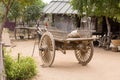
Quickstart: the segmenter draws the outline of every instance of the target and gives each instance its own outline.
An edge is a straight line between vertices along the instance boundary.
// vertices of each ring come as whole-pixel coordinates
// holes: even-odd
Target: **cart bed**
[[[80,38],[68,38],[67,35],[71,32],[61,31],[57,29],[52,29],[54,28],[47,30],[51,33],[52,33],[53,36],[56,41],[64,42],[65,41],[92,41],[94,39],[90,37],[91,34],[90,33],[87,29],[86,31],[84,30],[80,30],[78,31],[80,35]]]

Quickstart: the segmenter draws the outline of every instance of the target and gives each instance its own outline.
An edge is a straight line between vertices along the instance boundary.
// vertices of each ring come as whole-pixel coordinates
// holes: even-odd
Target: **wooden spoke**
[[[80,46],[79,47],[79,48],[75,50],[75,55],[80,64],[85,65],[90,62],[91,58],[92,60],[93,52],[93,44],[91,43],[87,44],[88,45],[81,44],[85,46],[84,47]],[[79,45],[81,45],[80,43]]]
[[[40,40],[39,47],[39,53],[41,57],[42,63],[43,61],[43,66],[48,67],[50,67],[53,63],[55,56],[55,44],[54,39],[51,33],[49,32],[45,32],[42,36]]]

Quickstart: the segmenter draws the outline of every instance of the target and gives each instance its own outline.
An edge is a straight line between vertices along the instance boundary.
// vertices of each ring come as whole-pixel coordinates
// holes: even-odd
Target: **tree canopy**
[[[12,5],[10,9],[10,12],[8,14],[8,18],[12,20],[12,19],[16,19],[19,15],[20,17],[20,5],[16,0]]]
[[[74,9],[78,10],[78,13],[81,15],[83,15],[83,12],[86,12],[86,15],[91,16],[99,16],[114,17],[119,17],[120,15],[120,0],[71,0],[71,4],[72,4]]]
[[[30,5],[32,6],[27,7],[24,12],[24,16],[23,16],[25,21],[28,21],[26,22],[31,21],[35,21],[39,18],[40,14],[40,8],[39,7],[35,5]]]
[[[25,12],[26,9],[31,6],[33,6],[33,5],[40,8],[41,11],[41,8],[43,8],[45,4],[43,2],[42,0],[31,0],[30,2],[29,0],[0,0],[0,5],[2,3],[3,6],[4,6],[5,9],[5,11],[8,11],[7,15],[8,14],[7,17],[10,17],[10,18],[16,18],[17,16],[19,16],[19,15],[23,15],[23,13]],[[4,12],[5,13],[5,12]],[[4,15],[5,15],[5,14]]]
[[[110,41],[111,26],[109,21],[108,18],[112,17],[114,19],[115,17],[117,21],[118,20],[119,22],[120,18],[120,0],[71,0],[71,4],[73,5],[73,9],[76,9],[81,17],[83,14],[84,13],[86,13],[86,16],[94,16],[99,17],[99,16],[103,17],[104,16],[106,21],[107,29],[107,35],[105,35],[109,37],[108,39],[107,37],[106,43],[107,41],[106,48],[109,49]]]
[[[26,3],[22,4],[24,2],[20,3],[19,1],[14,1],[13,5],[12,6],[8,15],[8,18],[13,20],[14,18],[16,22],[16,18],[21,17],[23,17],[21,18],[25,20],[22,20],[27,22],[31,20],[35,20],[34,21],[40,17],[40,12],[41,14],[42,8],[43,8],[45,4],[40,0],[35,0],[32,4],[30,3],[25,5],[25,4]]]
[[[17,17],[19,13],[17,12],[24,12],[24,11],[28,6],[38,4],[38,5],[41,4],[45,4],[41,1],[43,0],[0,0],[0,10],[1,8],[1,4],[3,9],[4,7],[3,11],[4,10],[2,15],[1,12],[0,13],[0,18],[2,16],[2,23],[0,27],[0,42],[2,39],[1,38],[3,37],[1,37],[3,28],[5,25],[5,23],[8,17],[9,14],[9,16],[14,15],[12,16]]]

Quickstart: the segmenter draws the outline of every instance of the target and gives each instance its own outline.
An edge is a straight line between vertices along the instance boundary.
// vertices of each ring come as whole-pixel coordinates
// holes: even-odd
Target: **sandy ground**
[[[42,63],[40,58],[39,55],[37,43],[36,41],[35,50],[33,56],[37,64],[38,68],[38,72],[37,76],[35,76],[33,80],[120,80],[120,52],[115,52],[109,51],[103,50],[105,49],[95,47],[94,50],[94,55],[92,59],[88,65],[86,66],[82,66],[79,64],[78,63],[76,59],[73,51],[67,51],[67,54],[63,54],[57,50],[54,63],[52,67],[45,68],[41,67]],[[8,48],[12,50],[11,56],[12,55],[13,57],[17,57],[18,52],[19,53],[23,56],[32,56],[34,46],[35,42],[35,40],[13,40],[12,48]],[[9,40],[8,34],[5,34],[4,36],[5,42],[10,43]]]
[[[86,66],[82,66],[79,64],[78,63],[76,59],[73,51],[67,51],[67,54],[62,54],[61,52],[57,51],[56,53],[55,60],[52,67],[45,68],[41,67],[42,63],[38,53],[38,49],[37,42],[36,43],[35,49],[33,57],[36,61],[38,68],[38,73],[36,77],[32,80],[120,80],[120,52],[115,52],[109,51],[103,50],[105,49],[95,47],[94,50],[94,55],[92,59],[88,65]],[[15,40],[14,39],[13,44],[17,46],[14,47],[10,49],[12,49],[12,53],[11,55],[15,57],[17,56],[17,53],[21,53],[22,56],[32,56],[33,49],[35,41],[33,40]]]

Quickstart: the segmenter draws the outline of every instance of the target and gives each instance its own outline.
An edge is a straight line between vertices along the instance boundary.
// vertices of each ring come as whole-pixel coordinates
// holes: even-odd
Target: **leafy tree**
[[[21,6],[19,8],[21,11],[22,13],[24,11],[26,7],[31,5],[35,3],[35,2],[39,0],[30,0],[32,1],[26,0],[0,0],[0,5],[1,3],[4,7],[4,13],[2,19],[2,23],[0,27],[0,43],[2,39],[2,31],[8,16],[8,13],[10,16],[9,12],[14,13],[15,13],[19,10],[15,8],[17,8],[18,5],[14,3],[16,3],[16,2],[20,4]],[[14,10],[13,11],[11,10],[14,6]],[[16,18],[16,16],[18,15],[14,14]],[[12,5],[13,5],[13,6],[12,7]],[[16,9],[16,12],[15,10]]]
[[[34,2],[27,4],[23,4],[23,0],[22,2],[16,1],[14,1],[13,5],[11,7],[10,11],[8,15],[8,19],[12,19],[11,20],[15,19],[15,23],[17,18],[19,19],[22,19],[22,21],[26,21],[27,22],[32,20],[33,22],[33,20],[36,21],[36,19],[40,17],[40,14],[42,10],[45,5],[45,2],[44,4],[42,0],[35,0]]]
[[[71,0],[71,4],[72,4],[74,9],[78,10],[79,15],[82,16],[84,11],[86,14],[86,16],[105,16],[105,18],[107,26],[107,35],[108,37],[106,41],[107,45],[106,43],[106,48],[109,49],[110,41],[110,36],[111,28],[110,24],[108,20],[108,17],[117,18],[119,21],[120,19],[120,0]]]
[[[120,0],[72,0],[71,3],[72,4],[74,9],[78,10],[78,11],[81,16],[83,12],[86,12],[88,16],[102,16],[111,17],[115,17],[119,15],[120,9]]]
[[[17,17],[18,14],[17,11],[19,11],[18,9],[20,9],[18,8],[18,4],[21,4],[22,6],[20,6],[20,8],[21,10],[24,10],[26,8],[26,6],[29,6],[32,5],[34,2],[36,2],[37,0],[0,0],[0,16],[2,19],[1,21],[2,23],[0,23],[0,47],[2,45],[1,42],[2,42],[2,31],[3,31],[3,28],[5,26],[5,22],[6,22],[7,18],[8,17],[8,13],[10,15],[10,13],[13,15],[14,14],[15,17]],[[0,52],[0,54],[3,54]],[[3,72],[0,70],[0,72]],[[17,3],[16,5],[15,3]],[[2,13],[1,11],[3,11]],[[9,13],[9,12],[11,12]],[[1,64],[0,65],[1,66]],[[15,10],[16,9],[16,10]]]
[[[19,15],[23,15],[24,10],[29,6],[34,4],[35,6],[36,4],[39,5],[40,4],[39,8],[40,6],[42,8],[44,6],[44,2],[43,4],[42,0],[30,0],[32,1],[28,0],[0,0],[0,7],[1,5],[4,6],[3,15],[2,15],[0,11],[0,16],[2,16],[2,23],[0,27],[0,42],[2,39],[1,35],[2,36],[3,25],[4,26],[6,21],[8,17],[11,18],[15,18],[16,19]]]
[[[24,16],[25,21],[28,21],[26,22],[33,20],[31,21],[35,21],[39,18],[40,14],[40,10],[39,6],[35,5],[32,5],[30,6],[25,9]]]
[[[108,19],[108,17],[115,17],[119,18],[120,14],[120,0],[71,0],[71,4],[72,4],[74,9],[78,10],[79,15],[82,16],[83,14],[83,12],[85,12],[87,16],[105,16],[106,18],[108,33],[108,37],[110,33],[110,25]]]
[[[4,11],[3,6],[0,2],[0,21],[1,23],[3,13]]]
[[[41,0],[37,0],[32,4],[34,5],[27,6],[24,11],[24,15],[23,13],[24,17],[23,15],[24,21],[26,21],[28,23],[31,21],[37,21],[38,17],[39,18],[43,8],[46,4],[42,2],[44,1]]]
[[[33,4],[39,6],[40,9],[44,9],[42,8],[46,6],[46,4],[41,0],[35,0],[37,1]]]
[[[3,6],[2,9],[4,10],[2,15],[1,13],[0,16],[2,16],[2,20],[1,21],[2,23],[0,25],[0,47],[2,44],[1,45],[2,39],[2,34],[3,28],[5,25],[5,23],[7,19],[8,15],[12,5],[14,4],[14,2],[18,1],[19,3],[25,5],[20,8],[24,7],[23,8],[28,5],[30,5],[37,0],[30,0],[32,1],[28,0],[0,0],[0,6],[2,5]],[[1,73],[3,71],[1,70],[0,70]],[[0,54],[2,54],[1,51]],[[1,68],[1,63],[0,66]],[[1,8],[2,7],[0,7],[0,8]]]
[[[8,18],[12,20],[15,19],[15,23],[18,16],[19,18],[20,14],[20,5],[18,1],[15,1],[12,6],[11,5],[10,11],[8,15]]]

